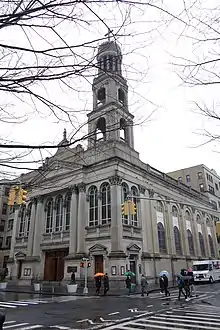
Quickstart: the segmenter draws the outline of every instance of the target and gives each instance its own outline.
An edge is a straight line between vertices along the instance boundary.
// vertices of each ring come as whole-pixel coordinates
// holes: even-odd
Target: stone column
[[[34,233],[33,252],[33,256],[40,256],[40,252],[41,252],[40,246],[42,239],[43,230],[45,222],[44,210],[43,205],[43,196],[39,196],[37,199],[37,204],[35,222]]]
[[[145,193],[146,189],[144,186],[139,185],[140,199],[140,213],[139,213],[142,230],[142,251],[146,253],[149,251],[148,245],[149,243],[147,238],[148,230],[148,224],[150,223],[149,210],[148,208],[147,210],[146,199],[142,199],[142,197],[145,197]]]
[[[74,256],[75,256],[77,249],[77,225],[78,207],[78,189],[76,185],[75,184],[72,188],[71,204],[70,223],[70,228],[69,247],[69,255]]]
[[[147,204],[148,204],[150,219],[150,223],[149,227],[150,227],[148,238],[151,240],[152,244],[152,252],[157,254],[161,253],[159,251],[158,237],[157,226],[157,217],[156,213],[157,209],[156,208],[156,204],[154,200],[152,200],[150,199],[154,197],[154,193],[153,189],[148,189],[148,193],[149,199]]]
[[[14,259],[14,251],[16,240],[17,233],[19,224],[19,212],[20,208],[19,206],[15,206],[15,212],[14,216],[13,227],[11,241],[10,253],[9,257],[10,259]]]
[[[28,257],[32,256],[33,249],[34,231],[36,216],[37,202],[36,198],[33,198],[31,201],[32,205],[31,209],[31,213],[30,224],[28,238],[27,251],[27,255]]]
[[[180,230],[181,235],[181,239],[182,245],[183,255],[188,256],[190,255],[188,241],[187,233],[186,222],[185,215],[185,211],[182,204],[181,206],[180,204],[181,208],[181,212],[180,223],[179,223],[181,231]]]
[[[195,256],[201,256],[201,253],[199,240],[198,229],[196,215],[195,209],[193,209],[193,219],[192,226],[194,243],[195,252]]]
[[[170,202],[166,202],[165,200],[165,223],[166,239],[167,249],[167,253],[172,255],[176,255],[176,251],[174,238],[173,223],[172,216],[172,212]]]
[[[211,257],[211,252],[209,243],[208,234],[207,226],[209,223],[209,221],[206,222],[206,218],[204,213],[203,212],[202,225],[202,231],[203,233],[205,246],[206,254],[207,257]]]
[[[79,184],[78,185],[79,194],[78,203],[78,210],[77,229],[77,254],[80,255],[84,255],[85,251],[85,231],[86,221],[85,216],[86,218],[86,211],[85,213],[86,207],[86,186],[83,182]]]
[[[122,216],[121,213],[121,188],[122,178],[121,178],[117,175],[116,175],[109,178],[109,181],[111,185],[111,254],[113,254],[124,253],[122,244],[123,234]]]

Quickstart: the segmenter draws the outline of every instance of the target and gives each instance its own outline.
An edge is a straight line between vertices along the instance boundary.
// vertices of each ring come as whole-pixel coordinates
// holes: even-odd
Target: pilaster
[[[211,257],[211,253],[209,241],[208,236],[208,234],[207,225],[205,215],[203,212],[202,223],[202,230],[204,234],[204,240],[205,244],[206,254],[207,257]]]
[[[121,188],[122,178],[117,175],[115,175],[111,177],[110,176],[109,180],[111,187],[111,252],[110,256],[113,255],[116,257],[118,254],[118,256],[124,253],[123,250],[122,244],[123,236],[123,229],[121,211]]]
[[[180,229],[182,245],[183,255],[188,256],[190,255],[188,240],[187,231],[185,215],[184,209],[183,205],[180,205],[181,210],[180,213]]]
[[[82,182],[77,185],[79,193],[78,202],[78,210],[77,229],[77,254],[82,254],[84,253],[85,245],[85,239],[86,213],[86,187],[85,183]]]
[[[194,232],[193,237],[196,239],[194,239],[195,255],[197,256],[201,256],[201,253],[199,240],[198,229],[196,216],[196,212],[194,208],[192,209],[193,213],[192,229]]]
[[[20,207],[19,206],[15,206],[15,212],[14,216],[13,227],[11,241],[10,253],[9,257],[10,259],[14,259],[14,251],[16,240],[17,233],[19,224],[19,211]]]
[[[149,252],[149,243],[147,235],[149,230],[148,229],[148,228],[150,224],[150,213],[149,206],[147,209],[147,201],[146,199],[142,199],[141,197],[145,197],[146,188],[143,186],[139,185],[140,199],[140,215],[142,231],[142,251],[145,252]],[[152,250],[151,251],[152,253]]]
[[[41,251],[40,248],[40,246],[42,239],[43,230],[45,221],[43,205],[43,196],[38,196],[37,199],[36,215],[35,220],[34,236],[33,249],[33,256],[39,256]]]
[[[71,201],[71,205],[70,224],[70,234],[69,251],[69,255],[75,256],[75,255],[77,251],[77,225],[78,207],[78,189],[77,185],[75,185],[71,187],[72,191]]]
[[[173,224],[172,215],[171,205],[170,202],[165,201],[165,228],[166,232],[167,250],[168,254],[175,255],[176,255],[176,250],[174,236]]]
[[[147,202],[147,207],[149,210],[150,221],[149,225],[150,229],[148,235],[149,240],[153,241],[152,242],[152,245],[151,245],[153,249],[152,248],[154,254],[158,254],[160,253],[159,248],[158,238],[157,225],[157,218],[156,211],[157,213],[156,205],[155,201],[150,199],[154,197],[154,193],[153,189],[147,189],[148,191],[148,195],[149,199]]]
[[[31,210],[30,225],[28,237],[27,252],[27,257],[33,256],[32,255],[33,250],[34,232],[35,222],[36,218],[37,200],[38,199],[34,198],[31,201],[32,205]]]

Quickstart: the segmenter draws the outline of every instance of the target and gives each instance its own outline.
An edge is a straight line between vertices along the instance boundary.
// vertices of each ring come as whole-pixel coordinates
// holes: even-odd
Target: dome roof
[[[121,50],[118,44],[114,41],[108,41],[103,43],[99,46],[98,51],[98,52],[97,56],[99,57],[105,53],[116,53],[118,55],[122,55]]]

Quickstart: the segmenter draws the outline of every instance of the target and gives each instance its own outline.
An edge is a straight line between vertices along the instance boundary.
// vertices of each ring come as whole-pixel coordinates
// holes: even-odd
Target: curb
[[[89,296],[91,295],[86,295],[82,293],[70,294],[64,292],[62,293],[53,292],[55,293],[49,292],[43,292],[41,291],[39,292],[27,290],[19,290],[7,289],[5,290],[0,290],[0,292],[13,293],[23,293],[32,294],[54,296]],[[126,293],[120,294],[109,293],[106,297],[123,297],[128,295]],[[160,291],[160,287],[155,289],[150,290],[147,292],[151,293],[155,292]],[[141,294],[141,292],[135,292],[130,295],[137,295]],[[177,286],[172,286],[168,288],[171,289],[177,288]],[[90,296],[95,296],[95,293],[92,295]]]

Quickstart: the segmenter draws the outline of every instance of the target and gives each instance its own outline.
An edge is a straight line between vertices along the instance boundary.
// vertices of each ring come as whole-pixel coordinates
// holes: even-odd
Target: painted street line
[[[109,315],[115,315],[121,313],[119,312],[114,312],[112,313],[107,314]]]
[[[80,320],[76,322],[79,323],[88,322],[90,324],[97,324],[92,321],[93,320],[87,319],[82,319],[84,320]]]

